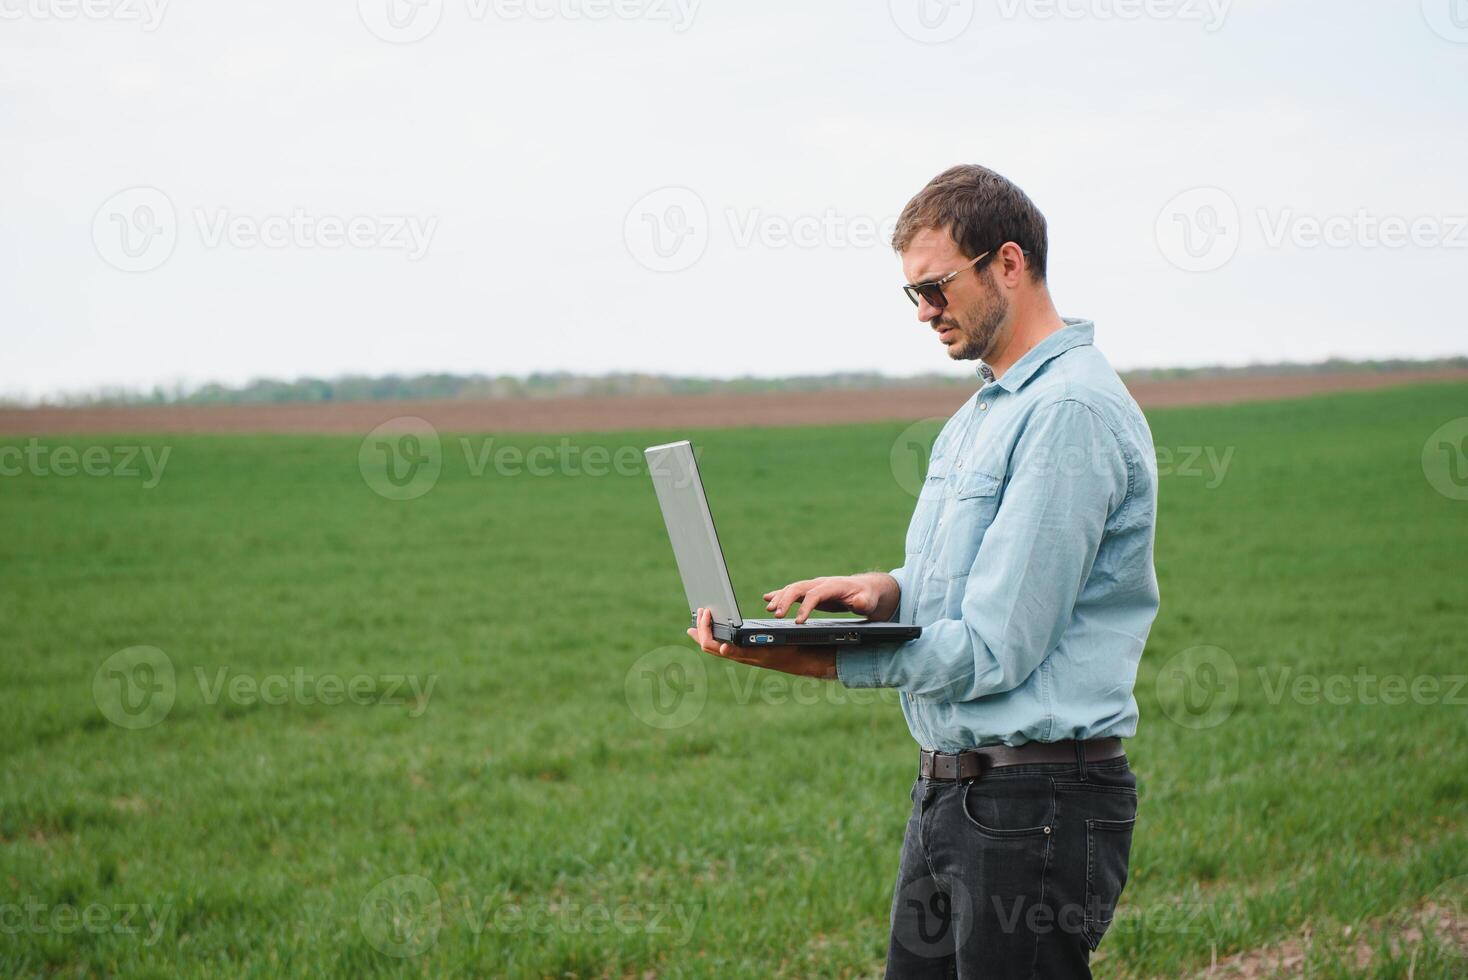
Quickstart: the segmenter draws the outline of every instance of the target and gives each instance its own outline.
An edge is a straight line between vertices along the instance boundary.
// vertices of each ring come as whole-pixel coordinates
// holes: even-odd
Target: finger
[[[817,585],[808,591],[803,597],[800,608],[795,620],[795,624],[802,624],[807,620],[811,612],[815,611],[823,599],[835,593],[829,586]]]
[[[787,591],[793,587],[803,583],[793,583],[782,588],[766,593],[764,597],[767,601],[766,611],[772,611],[777,607],[780,597]]]
[[[699,608],[697,615],[698,633],[697,638],[706,650],[714,640],[712,633],[712,616],[711,611],[705,608]]]
[[[700,643],[700,650],[708,654],[723,657],[727,657],[728,644],[721,644],[714,642]],[[691,628],[689,632],[692,637],[694,632]],[[693,639],[697,640],[696,635]]]
[[[783,618],[793,604],[799,601],[802,596],[806,594],[812,583],[808,581],[802,581],[788,586],[781,592],[779,597],[776,601],[774,611],[776,617]]]
[[[699,642],[701,648],[704,652],[724,658],[732,659],[744,662],[741,649],[734,645],[719,641],[713,634],[713,621],[712,610],[705,608],[698,608],[696,615],[697,629],[691,628],[687,630],[688,634]]]
[[[717,654],[722,656],[721,647],[725,646],[713,635],[713,618],[711,610],[706,609],[701,612],[699,637],[702,648],[707,652]]]
[[[780,597],[788,586],[780,589],[773,590],[765,596],[767,601],[766,606],[766,611],[774,611],[777,607]]]

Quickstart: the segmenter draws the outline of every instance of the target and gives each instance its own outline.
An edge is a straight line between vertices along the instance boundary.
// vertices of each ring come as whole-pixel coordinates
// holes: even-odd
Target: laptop
[[[719,640],[741,646],[782,645],[846,645],[900,642],[919,637],[921,628],[893,622],[877,622],[851,617],[812,619],[798,625],[791,619],[745,619],[741,617],[690,442],[684,441],[646,448],[645,454],[672,546],[692,618],[700,607],[712,610],[713,633]]]

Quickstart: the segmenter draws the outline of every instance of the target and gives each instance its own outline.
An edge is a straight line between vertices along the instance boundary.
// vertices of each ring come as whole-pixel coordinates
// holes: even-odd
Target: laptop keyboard
[[[765,619],[755,620],[747,619],[742,622],[746,627],[769,628],[778,628],[845,627],[865,625],[870,621],[862,619],[813,619],[799,624],[787,619]]]

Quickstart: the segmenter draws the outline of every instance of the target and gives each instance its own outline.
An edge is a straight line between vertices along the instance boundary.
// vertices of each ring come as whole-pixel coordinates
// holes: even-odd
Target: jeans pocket
[[[1128,876],[1129,854],[1136,817],[1114,820],[1086,819],[1087,872],[1083,921],[1085,937],[1090,949],[1095,951],[1111,923]]]
[[[975,780],[964,788],[962,800],[963,816],[983,836],[995,839],[1010,839],[1051,835],[1054,822],[1055,809],[1053,785],[1048,777]]]

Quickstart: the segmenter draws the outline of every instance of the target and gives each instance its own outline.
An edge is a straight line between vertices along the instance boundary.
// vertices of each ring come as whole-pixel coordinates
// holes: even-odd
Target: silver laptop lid
[[[690,443],[682,441],[646,449],[645,453],[691,613],[699,608],[711,608],[715,623],[737,628],[742,622]]]

